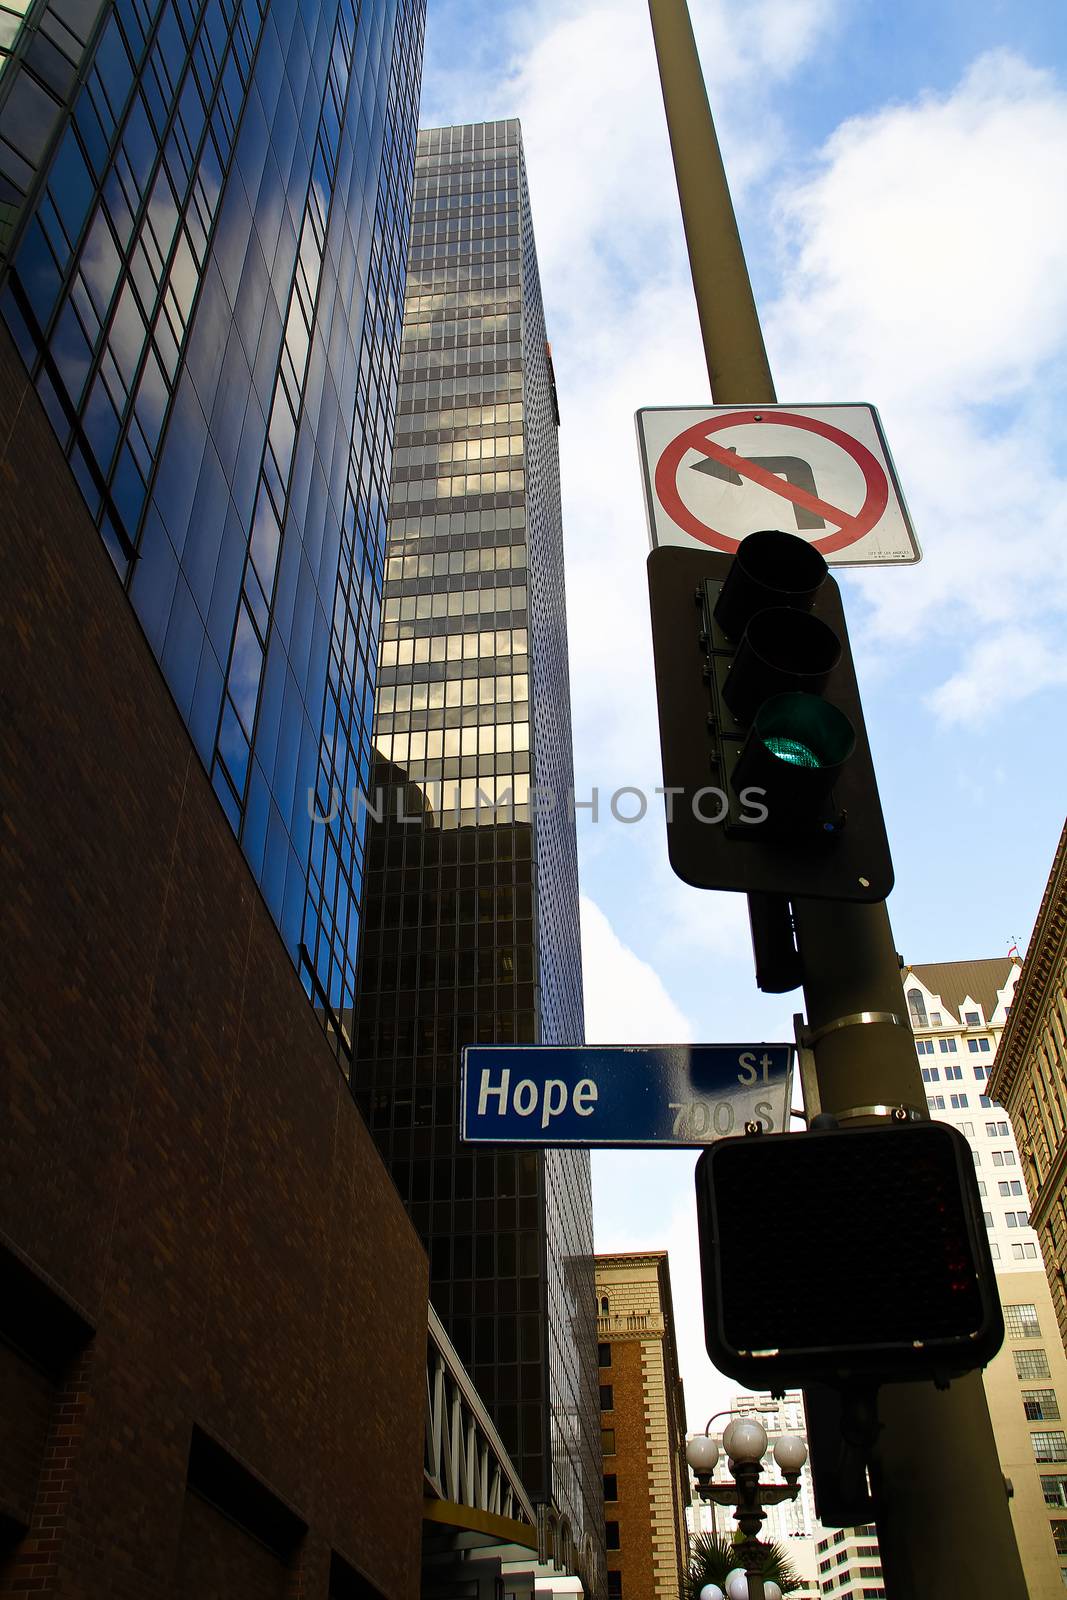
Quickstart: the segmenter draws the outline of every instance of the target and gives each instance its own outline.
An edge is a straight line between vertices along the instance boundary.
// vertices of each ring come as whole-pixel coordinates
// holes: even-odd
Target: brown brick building
[[[1030,1225],[1038,1234],[1062,1342],[1067,1350],[1067,829],[1064,825],[990,1080],[990,1092],[1009,1114],[1019,1149],[1030,1202]]]
[[[418,1587],[428,1266],[123,592],[21,364],[0,335],[0,896],[5,922],[0,958],[0,1594],[193,1600],[415,1595]]]
[[[667,1252],[596,1256],[596,1273],[608,1587],[611,1600],[679,1600],[689,1559],[685,1511],[689,1501],[689,1475],[685,1460],[685,1413],[674,1326]]]

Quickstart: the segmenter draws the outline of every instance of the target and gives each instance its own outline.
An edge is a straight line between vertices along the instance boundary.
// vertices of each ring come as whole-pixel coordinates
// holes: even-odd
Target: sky
[[[908,962],[972,959],[1026,946],[1064,817],[1067,662],[1067,443],[1067,230],[1063,154],[1067,146],[1067,39],[1060,0],[899,0],[892,8],[865,0],[691,0],[690,10],[780,403],[866,402],[877,405],[925,558],[916,566],[839,573],[897,874],[889,906],[898,948]],[[669,872],[659,801],[639,823],[614,820],[609,799],[620,787],[661,784],[645,571],[648,544],[633,419],[639,407],[707,404],[709,396],[645,0],[430,0],[421,125],[520,117],[558,396],[577,797],[600,793],[600,817],[578,813],[587,1039],[611,1043],[788,1040],[801,995],[763,996],[755,988],[744,898],[689,889]],[[690,1428],[701,1427],[735,1387],[713,1372],[703,1349],[691,1153],[663,1151],[593,1155],[596,1249],[668,1249]]]

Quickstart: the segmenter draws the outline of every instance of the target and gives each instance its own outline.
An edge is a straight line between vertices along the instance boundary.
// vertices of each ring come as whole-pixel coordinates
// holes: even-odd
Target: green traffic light
[[[835,706],[815,695],[795,692],[774,696],[761,707],[754,720],[754,731],[768,754],[790,767],[813,771],[837,768],[848,758],[854,746],[854,732],[848,718]]]
[[[764,740],[767,749],[780,759],[794,765],[810,768],[817,768],[822,764],[817,754],[800,741],[784,736],[771,736]]]

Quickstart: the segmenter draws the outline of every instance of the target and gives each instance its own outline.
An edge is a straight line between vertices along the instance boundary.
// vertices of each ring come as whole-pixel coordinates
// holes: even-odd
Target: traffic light
[[[892,888],[893,872],[838,588],[815,546],[792,534],[767,529],[747,536],[733,556],[678,547],[653,550],[648,565],[670,861],[675,872],[693,886],[809,898],[882,901]]]
[[[970,1149],[958,1131],[942,1123],[916,1122],[843,1130],[731,1138],[707,1147],[696,1166],[696,1184],[706,1342],[716,1368],[750,1388],[778,1390],[818,1382],[835,1384],[951,1378],[985,1365],[1001,1346],[1004,1328]]]

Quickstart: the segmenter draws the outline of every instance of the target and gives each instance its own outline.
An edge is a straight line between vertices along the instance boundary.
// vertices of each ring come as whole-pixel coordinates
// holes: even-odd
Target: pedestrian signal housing
[[[1004,1340],[1003,1322],[970,1149],[962,1134],[944,1123],[914,1122],[855,1129],[725,1139],[705,1149],[696,1166],[696,1184],[706,1341],[711,1360],[720,1371],[756,1391],[828,1383],[946,1380],[988,1364]]]
[[[855,901],[882,901],[892,888],[893,870],[838,589],[820,553],[803,538],[774,529],[749,534],[733,556],[678,547],[656,549],[648,564],[670,862],[676,874],[697,887]]]

